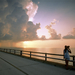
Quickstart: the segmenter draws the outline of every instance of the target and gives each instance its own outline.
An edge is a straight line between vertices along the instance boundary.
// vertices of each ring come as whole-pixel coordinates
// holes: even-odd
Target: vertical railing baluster
[[[5,48],[3,51],[5,52]]]
[[[16,51],[14,49],[14,55]]]
[[[6,51],[7,53],[7,48]]]
[[[73,56],[73,61],[75,61],[75,56]],[[73,62],[73,66],[75,66],[75,62]]]
[[[11,54],[11,50],[10,48],[10,52]]]
[[[47,53],[45,53],[45,61],[47,61]]]
[[[31,57],[31,50],[30,52],[30,59]]]
[[[20,56],[22,56],[22,51],[20,51]]]

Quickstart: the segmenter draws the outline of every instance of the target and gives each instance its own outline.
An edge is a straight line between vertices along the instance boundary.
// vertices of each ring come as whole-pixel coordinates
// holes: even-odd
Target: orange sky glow
[[[64,48],[65,45],[68,45],[72,47],[70,48],[75,48],[75,40],[71,39],[69,40],[46,40],[42,41],[42,40],[28,41],[14,42],[8,41],[10,42],[6,41],[3,42],[3,40],[0,44],[1,47],[16,47],[29,48]]]

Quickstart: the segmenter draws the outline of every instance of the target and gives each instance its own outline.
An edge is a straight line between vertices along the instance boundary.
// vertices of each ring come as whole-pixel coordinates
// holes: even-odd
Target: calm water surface
[[[14,48],[19,50],[30,51],[39,52],[48,53],[59,54],[63,54],[63,52],[64,48]],[[75,48],[71,48],[72,53],[69,55],[75,55]]]

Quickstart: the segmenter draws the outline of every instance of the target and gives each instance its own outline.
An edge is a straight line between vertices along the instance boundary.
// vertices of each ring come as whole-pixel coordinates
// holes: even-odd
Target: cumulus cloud
[[[50,33],[50,38],[48,39],[61,39],[61,34],[57,34],[56,30],[52,28],[52,25],[55,25],[57,21],[55,18],[50,24],[51,25],[48,25],[44,28],[48,29],[49,35]]]
[[[54,20],[49,24],[52,25],[56,25],[57,20],[56,19],[52,19]]]
[[[69,32],[71,33],[64,36],[63,35],[63,39],[75,39],[75,28],[73,28],[71,32]]]
[[[24,40],[26,39],[27,40],[38,40],[39,39],[37,35],[37,32],[36,32],[40,27],[40,23],[39,23],[35,25],[33,24],[34,23],[29,21],[27,24],[27,26],[26,30],[23,31],[22,36],[23,37],[25,37]],[[24,34],[25,34],[25,35],[24,36]],[[22,39],[23,39],[23,38],[22,37]]]
[[[17,41],[15,40],[19,41],[30,40],[38,39],[38,37],[36,31],[40,28],[40,24],[38,24],[34,25],[33,22],[29,22],[29,19],[34,17],[37,11],[38,7],[37,5],[30,0],[0,0],[0,40],[12,40]]]
[[[41,35],[43,36],[39,39],[42,40],[47,40],[45,36],[46,35]]]

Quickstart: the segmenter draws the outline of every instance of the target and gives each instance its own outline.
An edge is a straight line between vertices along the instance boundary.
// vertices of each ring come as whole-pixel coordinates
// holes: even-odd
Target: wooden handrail
[[[20,56],[27,55],[29,55],[30,58],[33,56],[45,58],[45,61],[47,61],[47,58],[50,59],[60,60],[65,61],[64,59],[56,58],[52,57],[48,57],[47,55],[51,55],[60,56],[65,56],[61,54],[46,53],[39,52],[27,51],[19,50],[11,49],[7,49],[3,48],[5,49],[1,48],[0,47],[0,51],[11,53],[12,53],[13,50],[13,54],[15,54],[19,53]],[[73,62],[73,66],[75,66],[75,55],[71,55],[69,56],[73,58],[74,59],[69,61],[72,62]],[[44,54],[44,56],[38,55],[35,54]],[[26,54],[26,52],[27,52],[27,53]]]

